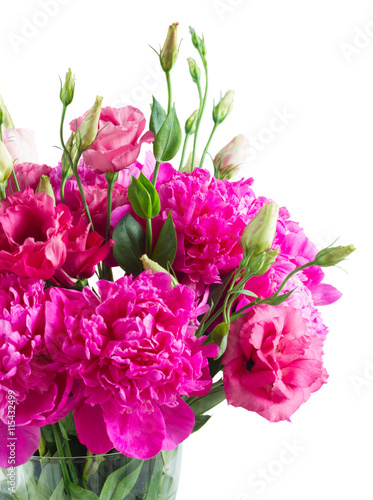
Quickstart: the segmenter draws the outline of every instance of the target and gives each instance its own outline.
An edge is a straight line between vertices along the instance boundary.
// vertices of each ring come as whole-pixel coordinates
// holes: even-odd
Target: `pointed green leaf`
[[[200,415],[195,417],[195,423],[192,433],[196,432],[202,428],[207,422],[211,417],[211,415]]]
[[[160,210],[160,201],[158,193],[154,185],[144,176],[142,172],[141,171],[139,178],[139,180],[143,186],[144,186],[148,193],[150,197],[151,201],[151,218],[155,217],[159,214]]]
[[[139,476],[143,463],[143,461],[137,459],[133,459],[127,464],[109,475],[106,480],[100,495],[100,500],[123,500],[131,491],[135,485]]]
[[[68,480],[66,480],[66,484],[69,489],[70,493],[69,498],[71,498],[71,500],[99,500],[99,497],[94,493],[75,484]]]
[[[204,396],[195,398],[189,405],[193,411],[196,416],[202,415],[204,413],[217,405],[226,399],[223,385],[219,385],[212,388],[208,394]]]
[[[249,290],[240,290],[238,291],[234,291],[230,293],[235,294],[237,294],[244,295],[257,298],[259,297],[253,292]]]
[[[64,489],[64,483],[62,478],[61,480],[57,487],[54,491],[50,497],[50,500],[66,500],[66,495]]]
[[[156,99],[153,95],[153,102],[151,106],[151,114],[149,127],[150,129],[154,134],[156,136],[164,122],[166,118],[166,112],[164,109]]]
[[[263,303],[274,306],[277,305],[281,304],[287,300],[294,291],[295,289],[291,290],[291,291],[275,297],[270,297],[264,301],[263,302]]]
[[[163,468],[164,464],[162,455],[160,452],[156,457],[156,459],[147,495],[147,500],[158,500],[159,496],[161,481],[163,472]]]
[[[182,139],[182,132],[176,113],[174,105],[171,110],[155,138],[153,145],[154,156],[158,162],[163,162],[168,161],[175,157],[180,147]]]
[[[134,277],[138,275],[143,271],[143,267],[140,258],[145,252],[145,233],[141,226],[130,214],[126,214],[118,223],[114,229],[113,234],[113,239],[115,240],[115,244],[113,248],[113,255],[118,265],[128,274],[132,274]]]
[[[204,344],[214,344],[219,346],[219,351],[218,355],[213,359],[218,360],[224,353],[226,349],[227,345],[228,335],[230,327],[230,323],[223,322],[218,324],[214,329],[209,335]]]
[[[151,211],[152,203],[151,198],[147,190],[139,180],[135,177],[131,175],[131,180],[130,184],[128,188],[128,197],[134,211],[139,217],[146,218],[151,218]]]
[[[167,269],[169,264],[171,267],[176,256],[177,240],[175,227],[172,218],[171,211],[170,211],[166,220],[159,235],[155,248],[152,254],[152,259],[164,268]]]

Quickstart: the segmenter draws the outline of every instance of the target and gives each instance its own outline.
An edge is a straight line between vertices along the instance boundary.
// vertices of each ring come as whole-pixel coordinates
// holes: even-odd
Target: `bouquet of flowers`
[[[190,75],[198,90],[199,106],[186,121],[184,139],[172,98],[171,71],[178,57],[177,22],[170,26],[165,42],[158,56],[167,81],[168,103],[166,109],[153,97],[148,131],[143,113],[130,105],[121,108],[103,107],[99,96],[89,111],[70,122],[70,135],[66,141],[65,116],[74,96],[75,80],[70,69],[60,87],[62,113],[60,131],[62,158],[56,167],[36,163],[32,132],[15,128],[4,102],[0,99],[0,434],[1,498],[167,499],[176,496],[177,446],[212,418],[207,412],[226,399],[229,404],[253,411],[272,422],[286,420],[327,381],[322,358],[327,329],[316,306],[332,303],[342,295],[333,286],[323,283],[323,267],[337,265],[355,249],[352,245],[317,250],[297,222],[292,221],[287,209],[262,196],[257,197],[252,189],[253,179],[232,180],[246,158],[248,143],[242,135],[235,137],[208,162],[211,138],[233,109],[234,91],[227,91],[212,108],[212,133],[199,159],[198,136],[207,101],[208,66],[204,39],[190,28],[192,43],[202,64],[203,73],[195,60],[188,58]],[[150,145],[142,165],[137,159],[144,144]],[[177,166],[171,162],[181,148],[182,154]]]

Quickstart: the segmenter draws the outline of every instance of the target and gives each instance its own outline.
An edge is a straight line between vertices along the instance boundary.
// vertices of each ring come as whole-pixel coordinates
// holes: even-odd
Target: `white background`
[[[205,137],[211,126],[210,116],[212,100],[228,89],[236,89],[235,109],[216,135],[211,147],[213,155],[235,135],[244,132],[260,149],[253,149],[243,174],[255,177],[254,190],[285,206],[320,248],[341,237],[340,244],[354,243],[358,250],[342,267],[328,271],[326,281],[334,284],[345,294],[340,301],[322,310],[330,331],[325,347],[325,363],[330,375],[329,382],[296,413],[290,423],[271,424],[256,414],[220,405],[208,425],[184,444],[184,461],[178,500],[331,499],[367,499],[373,497],[371,484],[373,443],[373,357],[371,271],[372,234],[373,66],[373,2],[362,0],[268,0],[176,1],[50,0],[48,15],[42,0],[0,2],[1,38],[0,89],[17,127],[30,127],[36,131],[41,163],[56,164],[60,152],[51,146],[57,145],[60,110],[58,77],[71,67],[77,76],[75,100],[69,111],[68,120],[80,115],[92,105],[96,94],[104,96],[106,105],[135,104],[148,116],[152,92],[165,105],[165,82],[157,67],[157,57],[148,46],[160,47],[170,22],[179,21],[182,41],[178,64],[173,73],[175,106],[182,123],[197,106],[196,88],[188,76],[187,56],[198,57],[190,42],[188,25],[205,34],[211,78],[209,101],[204,127]],[[288,116],[279,132],[268,132],[275,115],[285,111]]]

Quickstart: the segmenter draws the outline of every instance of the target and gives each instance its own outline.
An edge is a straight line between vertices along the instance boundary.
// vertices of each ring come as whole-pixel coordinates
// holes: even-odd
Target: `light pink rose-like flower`
[[[83,400],[75,409],[74,416],[79,440],[93,453],[104,453],[114,448],[129,456],[145,459],[155,456],[160,450],[171,450],[190,435],[194,425],[194,413],[180,396],[203,395],[210,390],[212,382],[209,372],[207,357],[217,355],[217,346],[201,346],[205,338],[195,338],[195,326],[191,325],[191,321],[195,322],[198,313],[194,308],[194,293],[182,284],[171,288],[171,275],[146,271],[135,279],[128,275],[115,282],[99,281],[97,285],[99,297],[86,288],[81,292],[70,290],[50,289],[50,301],[46,306],[47,323],[45,333],[48,350],[60,365],[60,371],[67,370],[74,379]]]
[[[97,174],[102,174],[106,172],[117,172],[133,164],[136,160],[139,154],[142,143],[151,143],[154,139],[154,134],[149,131],[140,137],[145,127],[145,117],[138,109],[131,106],[127,106],[120,108],[116,108],[106,107],[101,110],[100,118],[98,126],[99,136],[88,150],[83,153],[83,157],[85,164]],[[74,120],[70,124],[71,130],[75,130],[77,125],[79,128],[84,116]]]
[[[23,162],[37,163],[38,159],[37,149],[35,143],[34,131],[23,128],[10,128],[8,129],[4,129],[4,142],[13,159],[17,163],[25,163]]]
[[[0,276],[0,466],[5,468],[11,465],[19,465],[27,461],[38,448],[40,439],[40,426],[56,422],[70,412],[74,404],[74,400],[68,398],[72,385],[72,380],[68,373],[58,373],[51,364],[52,360],[45,347],[43,336],[45,327],[44,306],[47,294],[44,281],[18,277],[13,274]],[[9,441],[8,420],[15,422],[16,451],[15,455],[16,463],[8,464],[9,455],[7,445]],[[16,400],[15,415],[9,414],[9,393]]]
[[[22,191],[29,187],[31,187],[35,191],[39,183],[41,175],[47,176],[51,173],[52,168],[44,164],[42,165],[31,163],[16,163],[14,166],[14,170],[16,175],[20,190]],[[10,176],[7,184],[6,191],[6,195],[9,196],[16,191],[15,183],[12,176]]]
[[[230,329],[227,349],[222,360],[224,365],[223,378],[228,404],[255,412],[273,422],[286,420],[316,391],[326,382],[328,376],[322,362],[323,341],[319,336],[307,328],[307,323],[299,310],[283,305],[274,307],[263,305],[255,306],[246,316],[233,321]]]

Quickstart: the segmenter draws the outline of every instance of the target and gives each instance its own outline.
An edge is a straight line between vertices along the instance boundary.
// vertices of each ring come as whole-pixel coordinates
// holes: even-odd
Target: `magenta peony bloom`
[[[18,277],[12,274],[0,276],[0,466],[7,467],[13,464],[7,464],[8,450],[6,446],[9,436],[7,431],[8,420],[15,422],[17,442],[16,465],[26,462],[39,446],[40,426],[58,421],[70,412],[76,401],[68,397],[72,387],[72,380],[68,373],[58,373],[53,367],[52,360],[45,347],[44,340],[45,319],[44,314],[44,306],[47,294],[44,290],[44,281]],[[8,398],[10,390],[16,399],[15,416],[8,415],[9,405]]]
[[[67,370],[79,385],[77,391],[83,399],[74,412],[79,440],[93,453],[104,453],[114,447],[126,455],[146,459],[156,455],[162,449],[172,449],[189,436],[194,426],[194,414],[180,396],[185,395],[204,395],[210,390],[212,382],[209,372],[206,356],[216,356],[217,346],[201,346],[204,338],[197,339],[194,334],[196,327],[190,324],[196,317],[193,292],[180,284],[171,288],[171,276],[164,273],[143,272],[137,279],[125,276],[114,283],[105,281],[98,281],[99,297],[86,287],[82,292],[57,289],[50,289],[50,300],[46,306],[47,324],[45,334],[47,347],[51,355],[60,365],[60,370]]]
[[[234,321],[230,329],[227,349],[222,360],[224,365],[223,378],[228,404],[256,412],[272,422],[286,420],[316,391],[327,381],[327,374],[322,363],[323,343],[321,338],[307,328],[307,323],[298,310],[284,305],[273,307],[264,305],[255,307],[245,316]]]
[[[27,187],[31,187],[35,191],[39,183],[41,175],[45,175],[47,176],[51,173],[52,168],[44,164],[42,165],[31,163],[18,163],[14,165],[14,170],[16,174],[17,180],[21,191],[25,190]],[[7,184],[6,191],[6,195],[9,196],[16,191],[16,189],[13,178],[14,177],[10,176]]]
[[[173,266],[174,271],[185,273],[194,282],[202,282],[207,285],[220,282],[220,274],[225,274],[237,267],[242,257],[242,249],[240,243],[240,238],[244,229],[249,221],[254,217],[259,208],[255,206],[256,199],[251,188],[252,179],[233,182],[211,178],[209,172],[197,168],[191,173],[179,173],[168,164],[164,164],[160,170],[157,185],[161,202],[161,212],[157,220],[166,220],[169,211],[171,211],[178,238],[177,254]]]
[[[102,109],[99,122],[99,136],[89,149],[83,153],[83,157],[85,164],[97,174],[101,174],[107,172],[117,172],[133,164],[139,155],[141,146],[143,142],[150,143],[154,140],[154,135],[151,131],[146,133],[140,138],[145,126],[145,117],[139,110],[131,106],[126,106],[121,108],[116,108],[106,107]],[[84,117],[80,117],[70,123],[71,130],[75,130],[76,126],[79,127]]]

